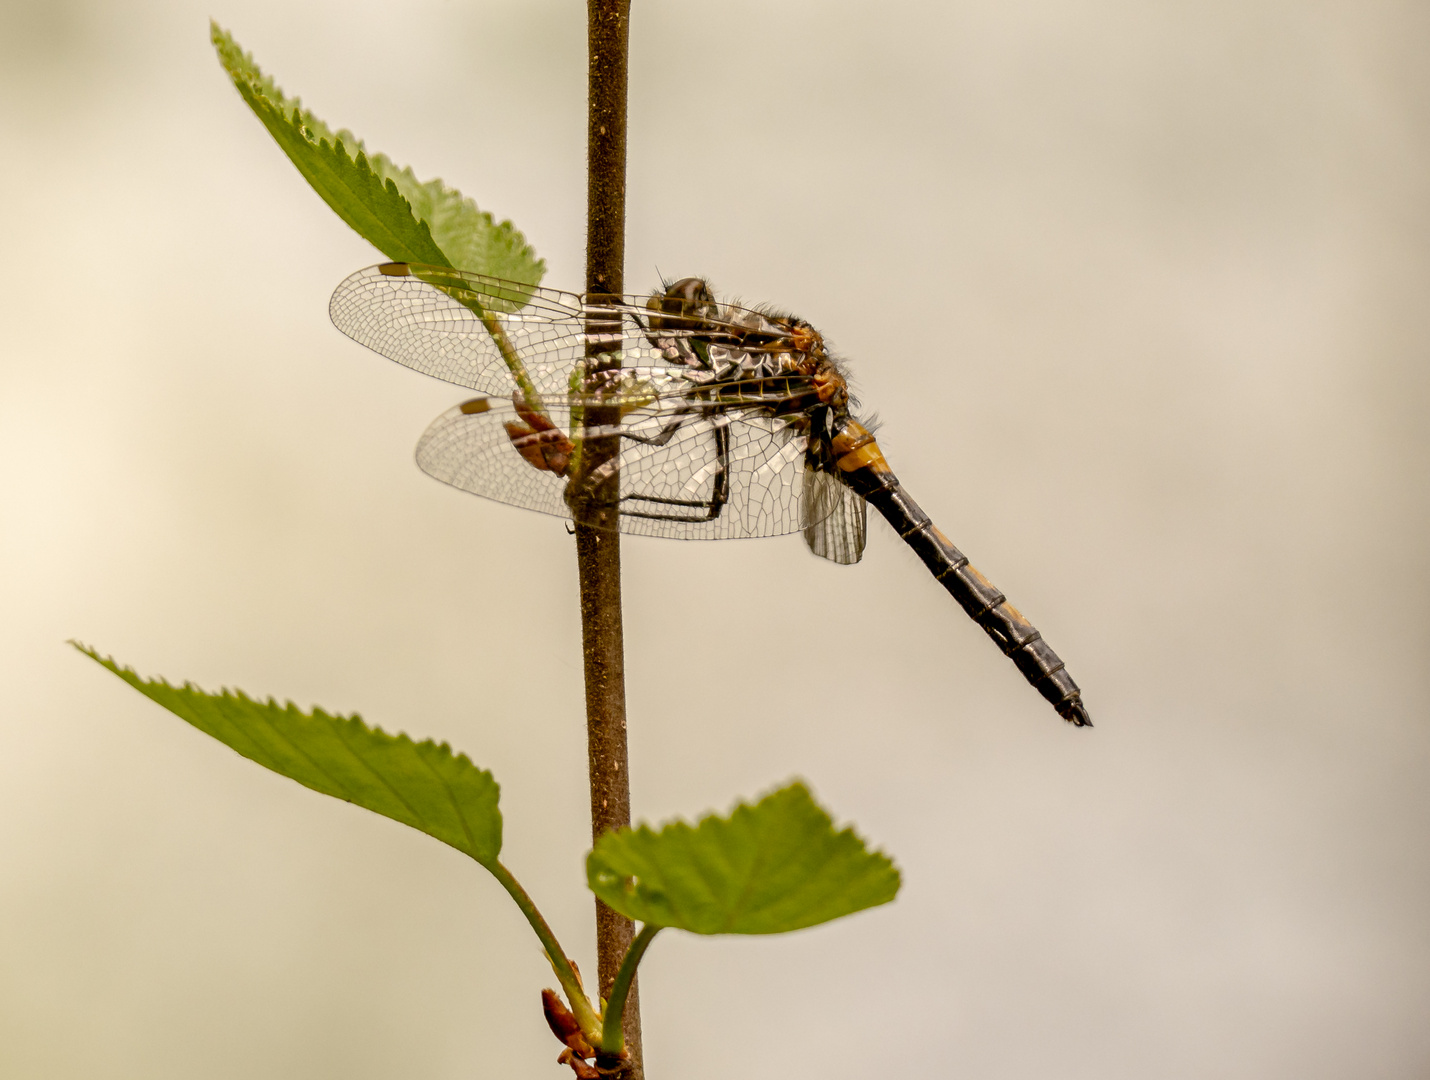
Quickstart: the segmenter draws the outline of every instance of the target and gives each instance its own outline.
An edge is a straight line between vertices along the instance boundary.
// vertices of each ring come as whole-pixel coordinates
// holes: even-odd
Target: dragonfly
[[[838,564],[857,564],[866,548],[868,505],[879,512],[942,585],[1064,719],[1079,727],[1092,726],[1077,683],[1038,631],[933,523],[892,472],[872,432],[857,418],[844,364],[810,323],[773,307],[746,307],[718,299],[702,277],[682,278],[644,297],[569,293],[436,266],[387,262],[352,274],[337,287],[329,304],[332,321],[346,336],[409,368],[480,393],[437,417],[416,445],[416,460],[425,473],[462,490],[504,503],[631,534],[684,539],[769,537],[799,532],[812,553]]]

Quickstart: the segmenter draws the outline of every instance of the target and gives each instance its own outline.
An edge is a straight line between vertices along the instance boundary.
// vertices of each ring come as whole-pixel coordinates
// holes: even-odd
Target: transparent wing
[[[519,358],[539,393],[557,393],[565,389],[575,362],[586,355],[588,342],[580,297],[552,290],[530,288],[472,275],[418,276],[405,264],[386,264],[359,271],[341,282],[330,300],[330,316],[339,330],[361,344],[414,370],[469,388],[504,395],[519,387],[507,354]]]
[[[525,394],[557,395],[569,390],[575,365],[592,352],[619,352],[622,368],[670,369],[716,381],[789,369],[802,352],[787,330],[762,313],[727,305],[684,328],[678,325],[653,332],[645,298],[628,297],[586,302],[581,296],[443,268],[391,262],[356,272],[339,284],[330,301],[330,317],[341,332],[382,355],[418,371],[461,386],[504,397],[519,389]]]
[[[802,524],[804,540],[813,553],[838,564],[851,565],[861,560],[866,540],[866,501],[827,472],[807,466],[804,481],[803,519]]]
[[[625,533],[683,539],[723,539],[782,535],[809,527],[808,514],[801,509],[805,494],[805,438],[781,419],[662,403],[632,412],[611,428],[576,427],[583,439],[613,436],[620,438],[619,469],[620,530]],[[529,417],[508,401],[479,398],[441,414],[429,427],[417,446],[417,463],[427,474],[461,489],[497,501],[570,519],[566,477],[534,466],[528,456],[536,445],[552,446],[565,437],[564,455],[581,440],[568,437],[573,428],[569,398],[546,400],[544,413],[553,426],[550,432],[530,433]],[[597,472],[588,480],[593,486],[603,479]]]

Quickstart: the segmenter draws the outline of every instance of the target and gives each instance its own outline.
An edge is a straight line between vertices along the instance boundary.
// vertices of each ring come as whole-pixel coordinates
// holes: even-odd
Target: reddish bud
[[[541,471],[549,471],[557,475],[564,475],[575,447],[563,432],[547,416],[527,405],[517,394],[512,397],[515,409],[522,422],[506,421],[503,425],[513,446],[528,464]]]
[[[542,1003],[544,1015],[554,1035],[571,1050],[583,1057],[593,1057],[595,1052],[583,1034],[576,1019],[556,992],[550,989],[542,989]]]

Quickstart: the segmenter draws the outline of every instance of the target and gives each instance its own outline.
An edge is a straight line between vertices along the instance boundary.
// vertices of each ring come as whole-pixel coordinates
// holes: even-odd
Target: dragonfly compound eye
[[[706,280],[696,277],[687,277],[667,286],[664,292],[652,295],[646,306],[650,311],[659,313],[651,317],[650,325],[651,331],[696,331],[708,327],[710,321],[716,318],[717,310],[713,295]]]

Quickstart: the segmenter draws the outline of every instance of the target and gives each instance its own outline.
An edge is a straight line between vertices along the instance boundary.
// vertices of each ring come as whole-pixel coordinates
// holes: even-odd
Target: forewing
[[[804,541],[813,553],[838,564],[851,565],[861,560],[866,540],[867,512],[865,500],[829,473],[808,466],[806,470],[802,508]]]
[[[574,364],[587,354],[586,314],[577,295],[446,270],[387,264],[358,271],[339,284],[330,301],[330,317],[345,335],[386,357],[418,371],[464,387],[506,396],[520,385],[512,369],[512,357],[518,359],[539,394],[555,394],[566,390]]]
[[[726,304],[696,328],[651,330],[651,314],[641,297],[607,298],[588,304],[578,295],[437,267],[392,262],[360,270],[341,282],[330,300],[330,317],[341,332],[380,354],[425,374],[503,398],[520,389],[527,398],[567,393],[576,365],[594,351],[619,354],[622,369],[670,370],[720,380],[798,368],[802,355],[793,340],[761,313]]]

